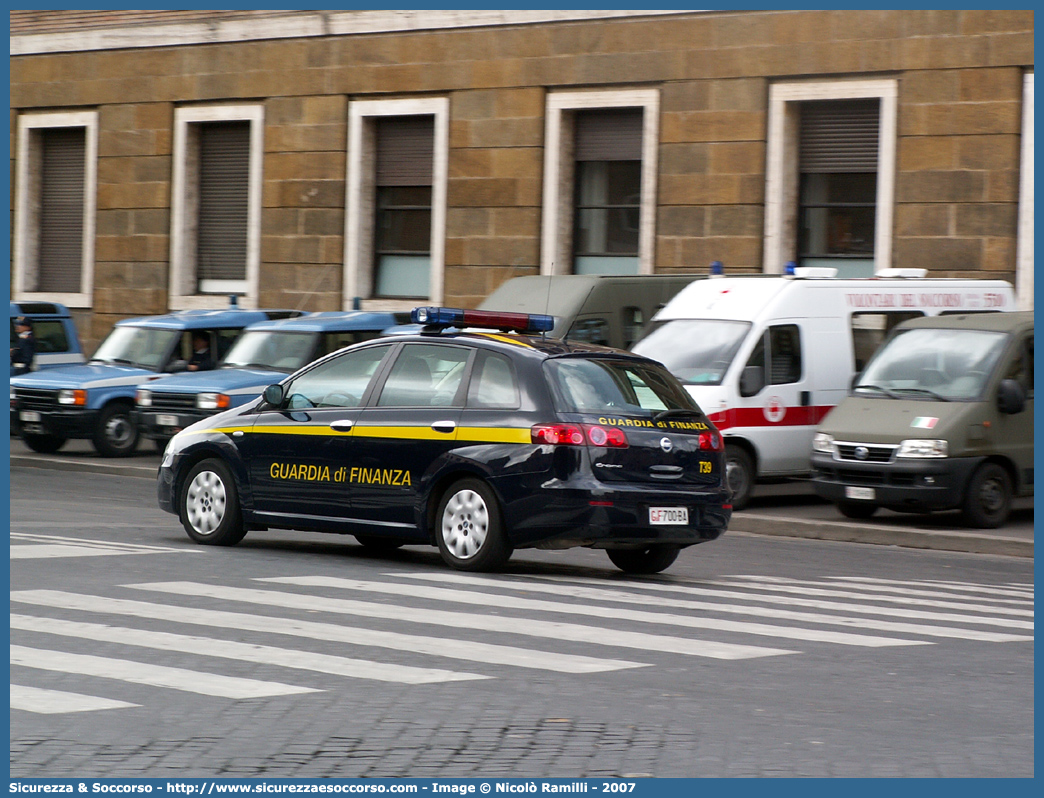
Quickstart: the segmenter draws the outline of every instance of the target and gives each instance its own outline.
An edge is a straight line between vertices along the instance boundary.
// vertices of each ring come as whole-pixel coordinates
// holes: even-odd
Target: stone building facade
[[[223,307],[234,293],[244,305],[322,310],[438,304],[472,306],[510,276],[581,272],[702,273],[717,259],[729,273],[780,272],[789,261],[868,276],[887,268],[921,268],[936,276],[1005,278],[1015,284],[1022,306],[1033,307],[1033,13],[1027,10],[611,11],[11,11],[12,297],[58,299],[77,309],[89,348],[120,318],[184,308]]]

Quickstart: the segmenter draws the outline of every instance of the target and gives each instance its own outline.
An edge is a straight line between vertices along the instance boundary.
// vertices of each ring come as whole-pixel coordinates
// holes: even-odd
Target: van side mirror
[[[997,398],[997,405],[1000,412],[1007,414],[1019,414],[1025,409],[1026,399],[1026,393],[1023,387],[1018,381],[1011,379],[1003,379],[999,386]]]
[[[283,403],[285,396],[285,390],[283,385],[277,383],[267,386],[264,391],[263,396],[265,402],[275,408],[279,408]]]
[[[755,395],[763,389],[765,385],[764,367],[760,366],[748,366],[743,369],[740,379],[740,392],[741,396],[746,397]]]

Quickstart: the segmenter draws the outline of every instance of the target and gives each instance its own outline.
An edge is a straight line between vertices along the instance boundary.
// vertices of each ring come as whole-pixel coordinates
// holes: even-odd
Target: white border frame
[[[258,307],[260,260],[264,110],[261,104],[239,105],[220,105],[183,107],[175,109],[171,198],[170,263],[168,307],[173,310],[190,309],[220,309],[228,306],[227,293],[241,293],[240,306],[250,308]],[[196,294],[195,223],[190,210],[199,185],[189,164],[190,125],[217,121],[248,121],[250,125],[246,280],[229,282],[227,292],[219,294]]]
[[[772,84],[770,88],[767,142],[763,272],[782,274],[786,261],[796,260],[798,193],[798,102],[812,100],[840,100],[877,98],[881,100],[879,134],[874,256],[875,272],[890,268],[892,259],[892,251],[897,130],[898,79],[846,80],[808,81]]]
[[[1019,309],[1034,310],[1034,72],[1029,72],[1023,76],[1023,116],[1017,242],[1016,273],[1016,296]]]
[[[97,110],[65,113],[29,113],[20,115],[18,121],[18,153],[15,206],[13,266],[13,300],[18,301],[53,301],[77,308],[92,308],[96,238],[98,119]],[[80,293],[44,293],[37,291],[39,222],[39,170],[31,167],[37,162],[33,131],[63,127],[85,127],[84,208]]]
[[[565,113],[578,110],[609,108],[641,107],[643,111],[642,154],[642,180],[640,192],[638,274],[654,273],[654,254],[658,161],[660,92],[656,89],[641,90],[617,90],[548,92],[546,104],[544,173],[540,268],[542,275],[572,274],[572,171],[573,127],[564,120]]]
[[[352,101],[349,107],[346,188],[346,202],[342,306],[350,310],[358,297],[360,308],[370,310],[407,310],[418,304],[416,299],[397,300],[372,298],[372,277],[374,206],[374,188],[376,161],[375,120],[380,117],[426,115],[434,116],[434,138],[429,290],[428,302],[437,305],[443,302],[445,269],[445,241],[449,148],[449,98],[439,98]]]

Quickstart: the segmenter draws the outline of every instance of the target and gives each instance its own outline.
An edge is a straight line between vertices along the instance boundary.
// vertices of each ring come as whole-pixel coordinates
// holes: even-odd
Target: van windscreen
[[[685,384],[708,385],[717,385],[721,383],[742,342],[752,326],[750,322],[715,320],[685,319],[667,321],[655,327],[651,332],[631,348],[636,353],[663,363],[672,374]]]
[[[854,389],[861,395],[880,395],[894,398],[960,401],[978,399],[982,394],[1008,339],[1006,334],[993,331],[929,328],[916,328],[901,332],[887,342],[873,357],[857,381]]]

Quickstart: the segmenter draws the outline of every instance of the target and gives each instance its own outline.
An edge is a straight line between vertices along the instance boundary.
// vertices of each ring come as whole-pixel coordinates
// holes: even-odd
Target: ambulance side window
[[[778,325],[769,328],[769,376],[768,383],[774,385],[798,382],[801,378],[802,370],[800,331],[797,325]]]
[[[854,360],[854,371],[859,374],[876,350],[894,327],[903,321],[924,316],[922,312],[870,312],[866,313],[853,313],[851,317],[851,330]]]

